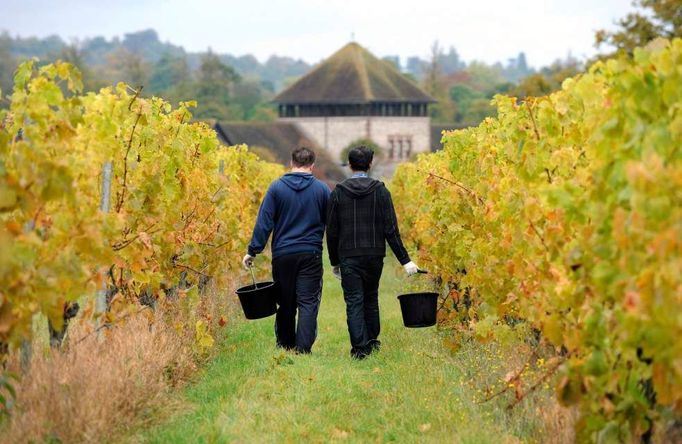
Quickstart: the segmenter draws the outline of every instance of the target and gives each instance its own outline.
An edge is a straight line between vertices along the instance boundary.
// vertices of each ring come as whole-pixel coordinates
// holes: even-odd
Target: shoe
[[[380,341],[377,339],[373,339],[368,342],[368,346],[370,349],[370,353],[372,353],[380,351],[381,345],[381,341]]]
[[[366,359],[369,355],[370,354],[364,353],[351,353],[351,358],[358,361]]]
[[[284,345],[280,343],[276,343],[276,347],[285,351],[293,351],[295,350],[295,346]]]
[[[311,354],[311,350],[310,349],[306,350],[298,347],[294,347],[293,349],[296,355],[304,355]]]
[[[356,360],[362,360],[368,357],[372,350],[368,350],[360,347],[353,347],[350,352],[351,358],[352,358]]]

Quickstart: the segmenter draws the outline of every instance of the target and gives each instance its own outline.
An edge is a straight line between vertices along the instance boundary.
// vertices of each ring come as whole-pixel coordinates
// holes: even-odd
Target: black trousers
[[[344,297],[346,303],[348,327],[352,349],[350,354],[367,354],[370,350],[370,343],[378,338],[380,331],[380,321],[378,299],[379,282],[383,268],[383,256],[359,256],[355,257],[342,258],[340,262]]]
[[[275,333],[278,346],[288,349],[294,349],[303,353],[309,353],[317,335],[317,319],[321,298],[323,269],[321,253],[301,253],[277,257],[272,261],[273,273],[273,278],[279,288],[278,295],[278,307],[275,323]],[[298,323],[295,322],[298,310]]]

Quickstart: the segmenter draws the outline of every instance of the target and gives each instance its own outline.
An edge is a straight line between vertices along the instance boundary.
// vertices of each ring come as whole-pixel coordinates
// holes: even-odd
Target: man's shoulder
[[[272,192],[276,191],[279,187],[283,185],[283,182],[281,181],[282,177],[279,177],[271,182],[268,188],[268,191]]]
[[[355,179],[351,178],[347,178],[342,181],[337,183],[335,187],[336,188],[340,187],[338,186],[341,185],[346,184]],[[367,178],[370,180],[379,184],[376,186],[385,186],[385,183],[382,181],[378,179],[372,178]]]
[[[314,186],[316,186],[318,190],[321,190],[328,194],[331,192],[330,188],[326,183],[321,180],[317,178],[313,177],[314,182]]]
[[[372,179],[376,182],[375,189],[380,193],[384,193],[388,192],[388,190],[384,182],[378,179]]]

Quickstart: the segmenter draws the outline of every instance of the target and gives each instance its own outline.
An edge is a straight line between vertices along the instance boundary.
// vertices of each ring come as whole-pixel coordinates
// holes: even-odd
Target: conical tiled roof
[[[435,101],[414,83],[397,71],[391,63],[377,58],[357,43],[349,43],[277,96],[273,101],[282,104],[308,104],[312,103],[327,104],[360,104],[376,102],[396,102],[429,103]]]

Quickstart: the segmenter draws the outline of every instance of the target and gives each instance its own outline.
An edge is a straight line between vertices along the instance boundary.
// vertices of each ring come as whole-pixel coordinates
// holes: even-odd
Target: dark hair
[[[305,167],[313,165],[315,161],[316,157],[315,153],[311,149],[304,147],[300,147],[293,150],[291,156],[292,162],[295,167]]]
[[[374,155],[374,151],[364,145],[360,145],[351,149],[348,154],[348,159],[351,169],[357,171],[368,171],[372,162]]]

